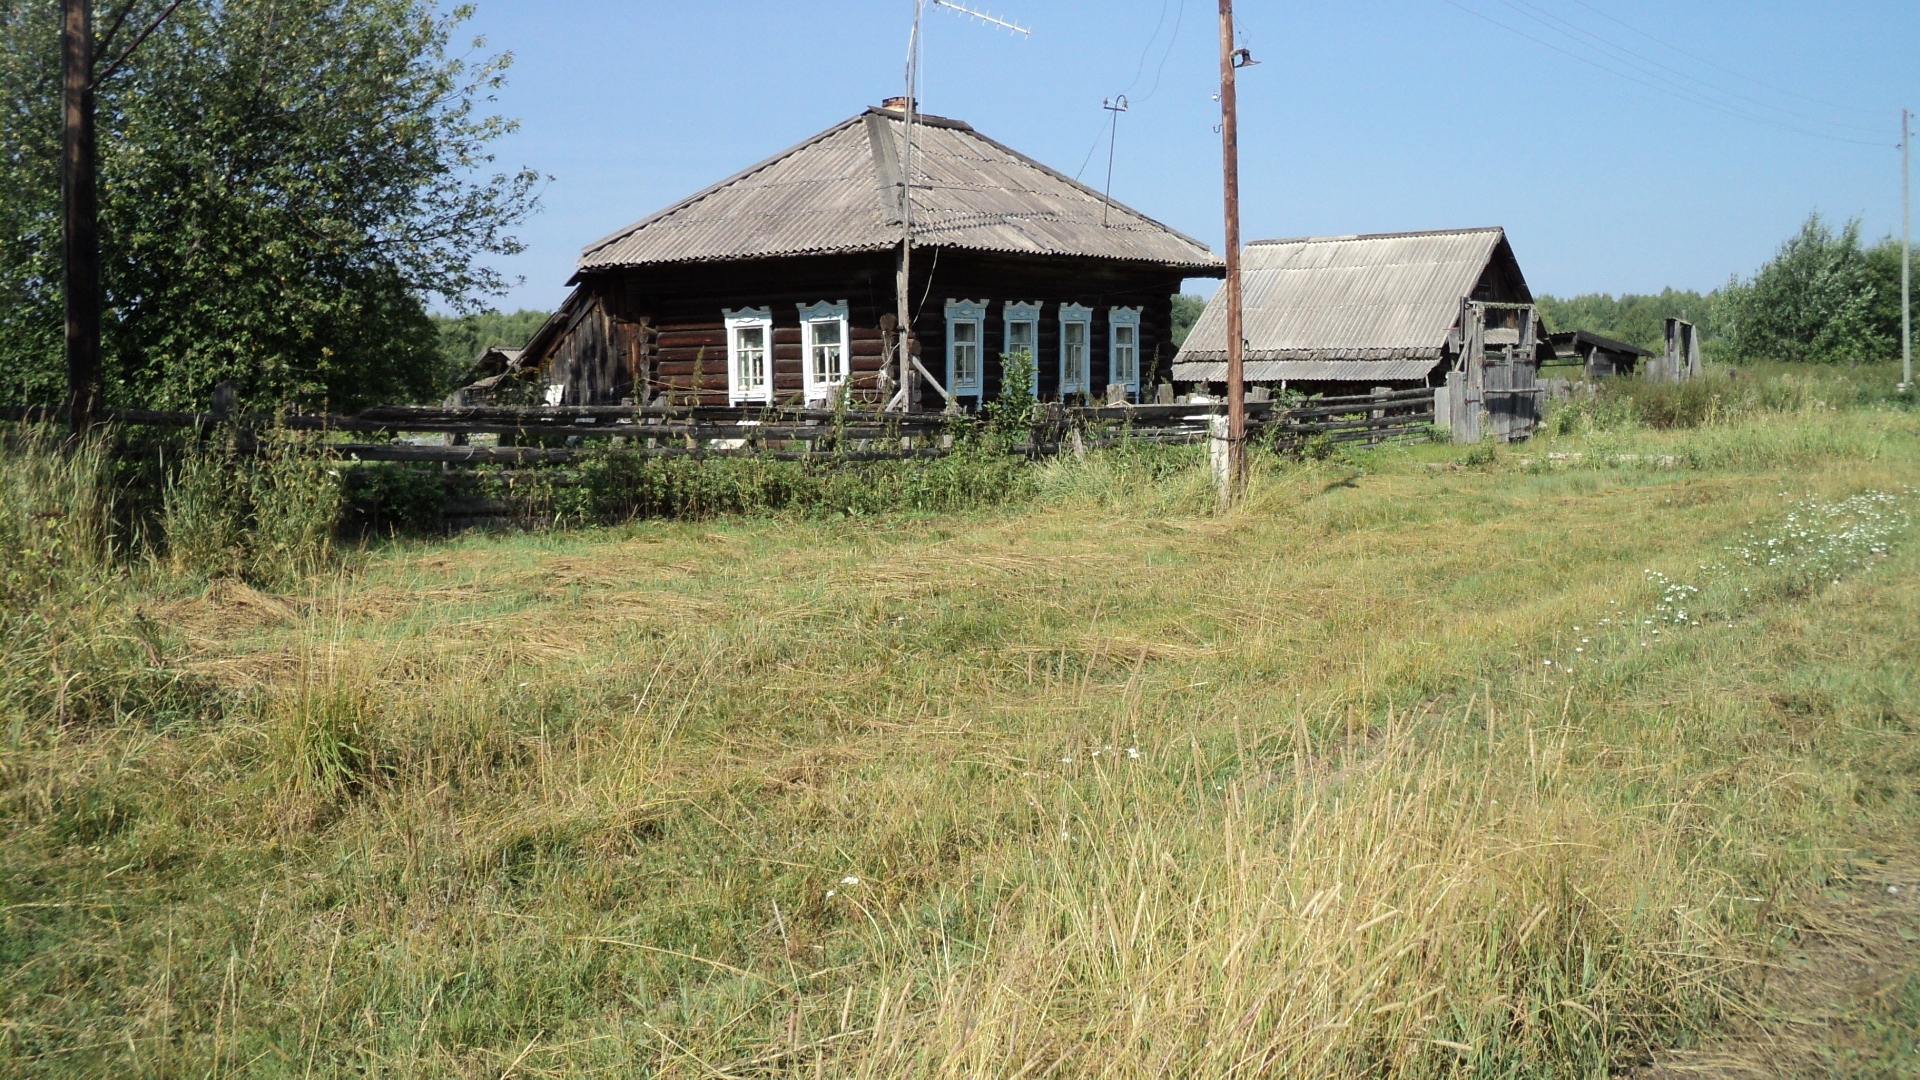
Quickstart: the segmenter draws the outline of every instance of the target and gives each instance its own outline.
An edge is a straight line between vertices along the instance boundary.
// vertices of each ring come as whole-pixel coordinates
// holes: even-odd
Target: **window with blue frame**
[[[982,388],[982,361],[985,315],[989,300],[948,299],[945,304],[947,353],[946,360],[946,387],[954,397],[980,397]]]
[[[1038,331],[1042,308],[1041,302],[1007,302],[1003,310],[1004,332],[1003,355],[1010,360],[1016,355],[1025,354],[1031,374],[1029,390],[1038,394]]]
[[[1109,384],[1119,384],[1125,386],[1130,399],[1137,399],[1140,389],[1140,327],[1142,308],[1114,306],[1109,309]]]
[[[1085,394],[1089,392],[1089,363],[1091,340],[1092,309],[1078,304],[1069,303],[1061,305],[1060,320],[1061,332],[1060,355],[1060,393],[1063,400],[1073,394]]]

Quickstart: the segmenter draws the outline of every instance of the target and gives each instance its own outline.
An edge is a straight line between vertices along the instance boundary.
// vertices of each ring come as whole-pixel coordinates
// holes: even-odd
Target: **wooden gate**
[[[1455,442],[1477,442],[1488,433],[1503,443],[1530,437],[1539,418],[1541,388],[1537,384],[1537,355],[1540,321],[1534,305],[1463,301],[1457,366],[1448,376],[1445,391],[1446,411]]]

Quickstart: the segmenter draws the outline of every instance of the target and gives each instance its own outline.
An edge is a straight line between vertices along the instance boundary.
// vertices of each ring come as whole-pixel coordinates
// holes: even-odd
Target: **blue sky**
[[[1242,42],[1261,63],[1240,75],[1243,237],[1247,239],[1503,224],[1535,291],[1563,294],[1713,287],[1760,264],[1809,212],[1861,219],[1870,238],[1899,229],[1898,108],[1920,104],[1920,4],[1598,0],[1361,0],[1316,4],[1243,1],[1236,8]],[[580,247],[900,91],[912,0],[710,0],[670,3],[605,0],[481,0],[469,30],[516,58],[497,107],[523,126],[498,144],[501,163],[550,173],[542,212],[518,231],[529,248],[501,266],[524,283],[496,303],[505,309],[556,305]],[[922,109],[956,118],[1096,187],[1106,182],[1104,99],[1124,92],[1132,108],[1119,119],[1112,184],[1115,198],[1221,249],[1216,4],[1209,0],[968,0],[1033,30],[1024,40],[930,5],[925,16]]]

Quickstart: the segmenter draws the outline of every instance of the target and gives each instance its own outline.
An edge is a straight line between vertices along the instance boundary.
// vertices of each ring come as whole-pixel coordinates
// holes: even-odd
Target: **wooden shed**
[[[1538,319],[1527,284],[1501,227],[1258,241],[1246,245],[1242,262],[1244,367],[1246,383],[1311,392],[1352,393],[1383,387],[1437,386],[1468,357],[1481,357],[1487,345],[1501,351],[1501,358],[1530,363],[1538,337]],[[1216,293],[1175,358],[1174,382],[1193,389],[1224,392],[1226,380],[1224,293]]]
[[[586,247],[578,262],[573,294],[528,344],[520,363],[544,373],[550,403],[817,404],[837,399],[914,408],[972,407],[998,393],[1004,353],[1027,352],[1035,362],[1037,391],[1044,400],[1143,394],[1172,376],[1171,299],[1187,276],[1221,276],[1223,263],[1203,245],[953,120],[920,114],[910,126],[898,99],[839,124]],[[903,247],[903,176],[910,171],[909,349],[924,371],[909,402],[899,395],[898,275]]]
[[[1655,355],[1652,351],[1584,330],[1551,333],[1546,339],[1558,359],[1580,359],[1587,378],[1633,374],[1642,360]]]

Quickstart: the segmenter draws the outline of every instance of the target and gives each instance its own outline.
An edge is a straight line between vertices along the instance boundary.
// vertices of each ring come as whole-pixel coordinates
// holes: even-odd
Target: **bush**
[[[346,519],[357,532],[390,535],[397,533],[419,535],[434,531],[439,524],[447,487],[445,476],[437,466],[396,463],[366,463],[355,467],[346,474],[351,480],[346,493]]]
[[[1025,463],[972,441],[961,441],[953,453],[940,458],[853,462],[827,457],[814,461],[777,460],[763,457],[711,458],[642,456],[610,449],[585,459],[579,466],[579,484],[553,494],[555,515],[562,520],[607,523],[650,517],[706,518],[720,515],[782,513],[811,517],[864,516],[893,511],[948,511],[1009,502],[1032,491]]]
[[[1898,258],[1888,256],[1889,243],[1868,251],[1859,244],[1859,220],[1848,221],[1837,233],[1815,213],[1748,282],[1727,291],[1733,321],[1728,357],[1739,362],[1769,361],[1830,363],[1884,360],[1893,355],[1898,339]]]
[[[249,434],[218,425],[185,447],[164,497],[163,528],[170,562],[175,570],[203,577],[234,576],[268,587],[282,587],[323,566],[331,556],[333,534],[344,504],[338,463],[317,435],[278,429]],[[242,440],[256,441],[250,453]]]

